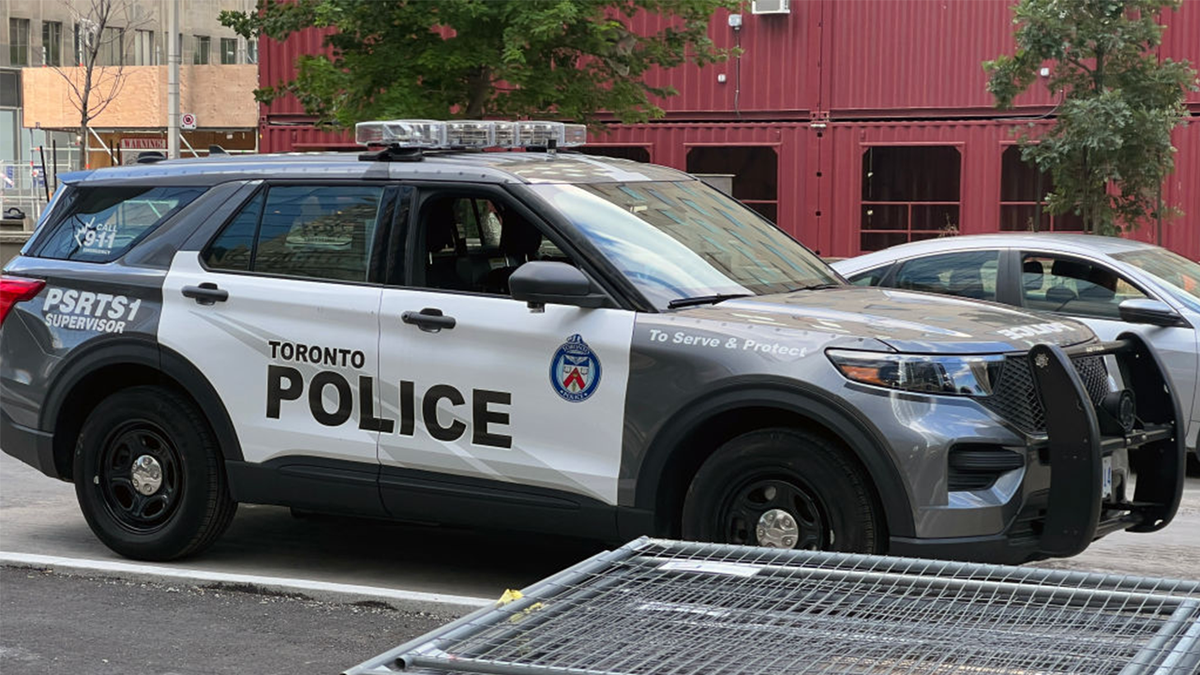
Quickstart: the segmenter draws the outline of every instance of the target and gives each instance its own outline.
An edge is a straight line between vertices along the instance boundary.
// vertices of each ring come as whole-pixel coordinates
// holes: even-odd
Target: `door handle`
[[[186,286],[182,288],[182,296],[195,299],[198,304],[203,305],[212,305],[218,302],[223,302],[227,300],[229,295],[228,291],[218,288],[215,283],[205,282],[195,286]]]
[[[401,314],[401,321],[407,324],[415,325],[423,331],[434,333],[439,332],[443,329],[453,329],[457,321],[452,317],[443,315],[442,310],[435,308],[425,308],[419,311],[406,311]]]

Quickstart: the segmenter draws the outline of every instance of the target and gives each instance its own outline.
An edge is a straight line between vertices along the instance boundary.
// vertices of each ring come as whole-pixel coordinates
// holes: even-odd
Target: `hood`
[[[687,314],[706,319],[772,324],[779,327],[839,334],[856,338],[874,338],[903,353],[994,353],[1026,351],[1038,342],[1066,346],[1094,339],[1092,331],[1076,321],[996,304],[931,294],[888,289],[843,286],[831,288],[735,299],[713,306],[684,310]]]

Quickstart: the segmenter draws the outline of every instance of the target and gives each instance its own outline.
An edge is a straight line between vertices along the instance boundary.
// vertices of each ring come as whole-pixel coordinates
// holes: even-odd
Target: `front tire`
[[[686,493],[682,515],[682,532],[684,539],[735,544],[880,554],[885,549],[883,521],[864,471],[848,457],[845,450],[824,437],[799,429],[779,428],[748,432],[725,443],[701,466]]]
[[[219,446],[201,411],[191,401],[173,390],[155,386],[138,386],[116,392],[99,403],[85,421],[77,441],[74,462],[74,480],[78,502],[91,529],[104,544],[122,556],[141,560],[166,561],[193,554],[209,546],[229,526],[237,505],[230,497]]]

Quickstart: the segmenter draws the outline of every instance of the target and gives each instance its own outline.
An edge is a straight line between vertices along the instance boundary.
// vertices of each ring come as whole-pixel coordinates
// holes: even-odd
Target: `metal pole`
[[[166,4],[168,16],[168,74],[167,95],[168,99],[167,128],[167,155],[169,159],[178,159],[180,152],[179,136],[180,112],[180,104],[179,75],[181,61],[179,27],[179,0],[168,0]]]
[[[48,203],[50,199],[50,180],[47,172],[44,149],[44,146],[40,145],[38,147],[41,160],[41,176],[43,180],[43,184],[47,201]]]

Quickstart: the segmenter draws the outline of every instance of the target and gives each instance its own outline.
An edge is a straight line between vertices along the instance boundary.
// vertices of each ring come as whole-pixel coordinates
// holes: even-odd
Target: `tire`
[[[837,445],[821,436],[797,429],[776,428],[746,433],[723,444],[700,468],[686,493],[681,522],[684,539],[722,543],[880,554],[885,548],[883,521],[865,472]]]
[[[157,386],[136,386],[114,393],[99,403],[84,422],[76,445],[73,474],[78,502],[91,529],[104,544],[123,557],[163,562],[196,553],[209,546],[229,526],[238,505],[230,497],[219,446],[205,418],[195,404],[175,391]]]

